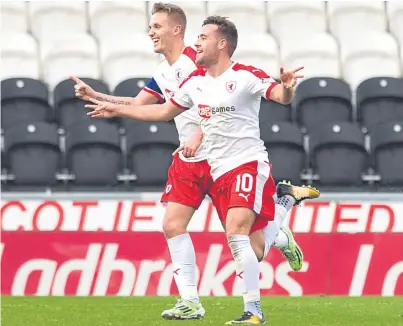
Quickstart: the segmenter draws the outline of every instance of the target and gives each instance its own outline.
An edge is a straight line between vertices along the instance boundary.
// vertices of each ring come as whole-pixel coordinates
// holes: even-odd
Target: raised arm
[[[144,121],[169,121],[186,110],[180,108],[172,102],[168,101],[162,104],[142,105],[135,105],[117,104],[98,100],[91,98],[88,100],[94,104],[86,104],[85,107],[94,110],[87,113],[90,117],[97,118],[106,118],[121,117]]]
[[[300,67],[294,70],[286,71],[281,66],[280,71],[280,76],[281,84],[276,85],[270,92],[270,99],[281,104],[286,105],[291,103],[293,99],[294,95],[294,88],[297,83],[297,79],[305,77],[302,75],[297,73],[305,67]]]

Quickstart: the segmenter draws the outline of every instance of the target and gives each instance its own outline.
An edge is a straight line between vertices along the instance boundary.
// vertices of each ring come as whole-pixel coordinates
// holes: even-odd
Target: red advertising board
[[[1,294],[6,295],[78,295],[82,296],[93,295],[97,296],[108,295],[171,295],[177,293],[173,280],[173,270],[165,240],[161,232],[17,232],[3,231],[0,251],[2,267],[1,280]],[[272,248],[265,261],[261,263],[261,289],[263,295],[290,295],[294,296],[323,294],[332,295],[403,295],[403,237],[401,233],[364,233],[362,234],[322,233],[298,234],[298,240],[305,253],[305,264],[301,272],[292,272],[278,250]],[[199,280],[199,291],[201,296],[212,295],[219,296],[240,294],[240,285],[235,277],[235,266],[224,235],[220,233],[207,232],[191,234],[196,249]]]
[[[165,208],[156,200],[118,200],[114,199],[94,200],[64,200],[10,200],[1,202],[1,229],[7,231],[15,231],[19,230],[32,231],[112,231],[125,232],[129,231],[146,232],[160,231]],[[398,233],[403,234],[403,202],[366,202],[354,201],[350,202],[322,201],[312,201],[304,203],[301,207],[294,207],[288,217],[288,223],[293,232],[300,233]],[[223,232],[222,228],[210,200],[205,200],[193,218],[189,226],[189,232]]]

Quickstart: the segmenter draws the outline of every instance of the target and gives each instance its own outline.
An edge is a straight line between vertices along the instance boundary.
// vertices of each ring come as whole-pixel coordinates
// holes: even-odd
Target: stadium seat
[[[358,118],[360,122],[371,131],[379,125],[386,122],[401,121],[403,120],[403,80],[399,79],[384,77],[370,78],[360,84],[357,89],[357,101],[356,99]]]
[[[39,79],[40,77],[40,67],[38,57],[38,47],[34,38],[28,34],[12,33],[2,33],[0,37],[2,66],[1,71],[1,80],[5,79],[17,77]]]
[[[367,32],[357,36],[357,38],[346,38],[341,40],[341,57],[343,68],[342,68],[344,78],[354,90],[362,81],[372,77],[400,77],[401,73],[398,50],[398,46],[395,40],[391,34],[374,32],[370,33]]]
[[[240,33],[239,35],[238,46],[233,57],[234,60],[246,65],[251,65],[264,71],[271,76],[275,78],[279,75],[279,67],[278,46],[274,38],[268,34],[250,34]]]
[[[83,1],[34,1],[29,3],[29,9],[31,28],[32,34],[41,41],[45,39],[58,39],[61,35],[68,34],[72,34],[87,33],[87,26],[86,3]]]
[[[287,122],[279,122],[277,123],[264,125],[260,125],[261,138],[264,142],[269,154],[269,158],[272,168],[273,176],[276,182],[284,180],[289,180],[296,183],[300,183],[300,174],[305,168],[305,160],[306,158],[303,143],[303,137],[301,132],[297,126]]]
[[[27,78],[14,78],[1,81],[1,126],[6,129],[14,127],[15,124],[22,122],[27,122],[29,123],[45,121],[52,121],[53,115],[52,109],[48,103],[48,91],[46,86],[40,81]]]
[[[324,33],[320,34],[308,34],[303,37],[285,38],[280,41],[281,64],[288,69],[292,69],[301,66],[305,67],[302,73],[306,78],[315,77],[331,77],[336,78],[340,77],[340,70],[338,45],[335,39],[329,34]]]
[[[349,37],[356,41],[359,40],[354,34],[368,33],[370,35],[374,32],[385,32],[387,27],[387,22],[385,8],[385,2],[383,1],[373,0],[375,1],[328,1],[328,17],[330,32],[337,38],[343,39]]]
[[[303,81],[298,85],[293,103],[296,113],[297,120],[300,124],[308,129],[308,132],[327,122],[347,122],[352,121],[352,116],[351,91],[348,84],[339,79],[329,78],[311,78]]]
[[[197,36],[201,28],[202,23],[207,16],[206,13],[206,1],[195,1],[170,1],[170,3],[180,6],[184,11],[186,15],[187,20],[186,35],[191,35],[195,38]],[[148,1],[149,6],[149,10],[150,16],[154,3],[159,1]],[[195,39],[194,39],[191,44],[187,45],[194,45]]]
[[[396,37],[399,42],[401,46],[402,49],[403,47],[403,3],[400,1],[390,1],[388,2],[387,3],[387,12],[389,24],[389,28],[392,34]]]
[[[117,38],[101,39],[100,50],[101,61],[103,66],[103,73],[104,79],[109,85],[112,90],[121,82],[127,79],[132,78],[148,76],[152,76],[160,61],[159,56],[153,52],[153,46],[151,41],[147,35],[143,34],[138,34],[134,35],[130,35],[125,38],[121,37]]]
[[[118,96],[127,97],[134,97],[146,86],[150,79],[151,78],[132,78],[127,80],[123,81],[117,85],[114,91],[114,95]]]
[[[91,33],[98,39],[106,37],[115,37],[122,34],[131,35],[138,33],[146,33],[148,24],[146,10],[146,5],[145,1],[91,1],[88,3]]]
[[[207,9],[208,15],[218,15],[227,17],[234,22],[237,28],[240,33],[263,33],[267,31],[267,22],[265,14],[266,9],[265,6],[265,2],[245,1],[237,1],[233,2],[225,1],[207,1]]]
[[[116,126],[103,121],[104,120],[83,120],[71,126],[66,135],[66,158],[68,170],[75,175],[75,179],[71,182],[76,186],[85,186],[89,187],[96,186],[114,186],[118,184],[117,177],[123,168],[123,157],[120,145],[120,138],[118,130]]]
[[[305,35],[321,33],[325,33],[327,25],[326,20],[325,2],[315,1],[270,1],[267,5],[267,13],[270,29],[270,33],[274,35],[278,41],[289,38],[293,38],[299,35]]]
[[[13,185],[28,186],[52,186],[57,184],[56,173],[60,171],[61,156],[57,131],[57,126],[43,122],[35,122],[31,123],[27,122],[16,125],[5,131],[5,158],[8,171],[14,175]]]
[[[273,123],[291,121],[292,119],[292,111],[290,105],[283,105],[273,101],[268,101],[262,97],[259,115],[259,121],[262,126],[270,125]]]
[[[325,186],[362,186],[362,175],[368,167],[368,154],[366,151],[364,143],[364,135],[358,126],[347,122],[342,122],[338,123],[330,123],[319,126],[310,132],[310,157],[311,165],[315,173],[319,174],[320,178],[319,184]]]
[[[88,110],[85,107],[86,102],[79,99],[75,96],[74,87],[76,83],[70,79],[67,79],[58,84],[55,88],[53,93],[54,97],[55,117],[59,124],[64,127],[67,128],[73,124],[84,119],[85,121],[90,119],[87,115]],[[108,88],[103,82],[98,80],[87,78],[81,79],[96,91],[107,94],[109,93]]]
[[[89,34],[68,34],[60,35],[57,39],[51,40],[45,40],[41,42],[41,55],[44,79],[52,89],[60,82],[66,79],[71,75],[79,76],[96,79],[100,79],[100,70],[98,58],[97,45],[95,39]]]
[[[141,186],[162,186],[166,183],[168,169],[172,162],[172,152],[178,147],[178,135],[174,125],[163,122],[158,123],[154,122],[140,122],[126,119],[124,122],[127,133],[127,142],[128,164],[129,169],[136,175],[136,185]]]
[[[381,177],[380,184],[386,186],[403,186],[403,120],[398,121],[393,121],[377,126],[371,133],[371,139],[372,157],[374,164],[375,170]]]
[[[22,1],[1,1],[0,5],[1,17],[1,31],[4,33],[26,33],[28,29],[27,10],[27,3]]]

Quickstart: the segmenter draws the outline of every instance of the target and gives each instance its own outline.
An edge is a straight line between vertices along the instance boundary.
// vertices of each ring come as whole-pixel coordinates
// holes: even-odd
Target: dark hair
[[[156,3],[153,5],[152,12],[150,13],[154,14],[160,12],[166,13],[172,18],[180,25],[182,26],[182,34],[184,35],[185,33],[187,22],[186,14],[184,13],[183,9],[176,5],[168,3]]]
[[[204,21],[202,26],[210,24],[216,25],[218,27],[218,31],[228,43],[228,53],[231,58],[237,46],[238,40],[238,32],[236,27],[234,23],[229,20],[228,21],[228,17],[218,16],[208,16]]]

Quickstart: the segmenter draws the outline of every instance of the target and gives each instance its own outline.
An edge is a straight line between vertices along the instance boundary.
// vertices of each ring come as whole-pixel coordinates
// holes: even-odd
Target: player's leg
[[[226,221],[226,233],[229,245],[236,264],[236,277],[243,279],[243,284],[244,314],[239,318],[229,322],[226,324],[259,324],[264,323],[264,319],[260,304],[260,289],[259,285],[260,269],[259,263],[256,255],[251,245],[251,240],[249,236],[250,231],[254,223],[256,216],[254,211],[245,207],[233,207],[228,210]]]
[[[200,205],[204,197],[204,193],[201,187],[198,186],[199,163],[189,163],[183,161],[176,155],[172,164],[168,172],[168,181],[163,195],[161,201],[167,203],[166,210],[163,222],[163,231],[166,238],[173,266],[174,275],[174,279],[181,297],[174,307],[166,310],[162,312],[162,317],[166,319],[196,319],[204,316],[205,311],[200,302],[197,289],[196,264],[196,256],[192,240],[186,229],[195,211]]]
[[[243,286],[244,312],[241,317],[228,322],[227,324],[261,324],[265,322],[264,318],[260,305],[260,293],[259,284],[260,268],[257,256],[261,256],[261,252],[255,253],[252,247],[250,235],[255,231],[263,228],[268,224],[268,219],[256,217],[262,211],[271,213],[266,216],[273,216],[274,212],[274,203],[273,198],[270,202],[264,198],[268,191],[268,183],[270,176],[270,165],[264,162],[255,161],[244,164],[228,173],[227,180],[229,187],[227,198],[229,203],[226,218],[226,233],[229,245],[233,256],[236,262],[236,276],[243,279]],[[275,186],[269,189],[274,196]]]
[[[320,196],[320,192],[316,189],[309,186],[295,186],[290,183],[281,182],[276,186],[277,198],[275,206],[275,219],[267,225],[263,230],[263,234],[266,242],[266,249],[264,255],[265,257],[272,246],[273,246],[281,250],[282,254],[287,260],[291,268],[295,271],[301,270],[303,263],[303,254],[291,231],[283,224],[287,214],[294,205],[297,205],[304,200],[317,198]]]
[[[163,231],[166,238],[173,266],[174,278],[181,298],[173,308],[162,311],[162,317],[166,319],[196,319],[204,316],[205,311],[200,302],[197,289],[196,264],[196,256],[192,240],[186,230],[189,223],[195,211],[194,207],[189,206],[173,202],[168,202],[163,222]]]

